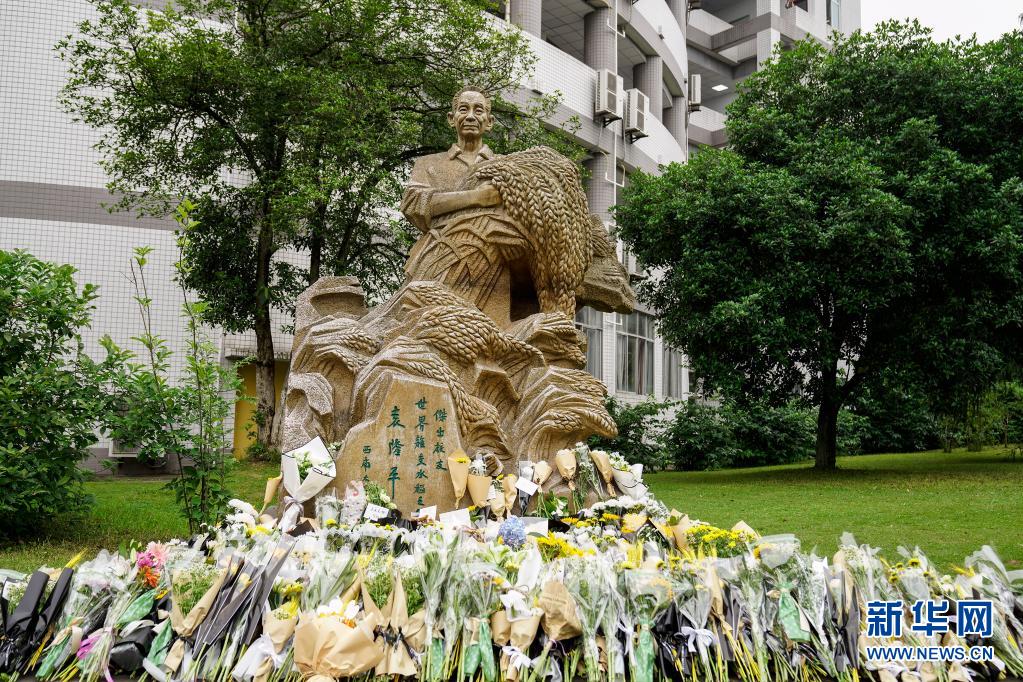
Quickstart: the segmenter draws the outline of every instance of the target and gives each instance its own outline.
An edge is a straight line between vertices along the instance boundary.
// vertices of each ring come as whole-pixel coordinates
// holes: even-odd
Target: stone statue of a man
[[[483,135],[493,127],[490,99],[476,89],[464,88],[453,97],[452,108],[446,118],[457,134],[457,141],[447,151],[418,158],[415,163],[401,203],[401,210],[408,220],[424,233],[437,227],[447,214],[466,208],[485,208],[499,205],[501,200],[498,190],[490,183],[471,189],[458,189],[478,160],[490,160],[495,155],[483,141]]]

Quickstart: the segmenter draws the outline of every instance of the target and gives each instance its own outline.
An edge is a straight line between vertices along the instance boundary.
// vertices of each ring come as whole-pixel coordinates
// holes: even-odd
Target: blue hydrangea
[[[520,549],[526,541],[526,532],[525,527],[519,517],[511,516],[501,524],[498,530],[498,537],[502,540],[504,544],[516,550]]]

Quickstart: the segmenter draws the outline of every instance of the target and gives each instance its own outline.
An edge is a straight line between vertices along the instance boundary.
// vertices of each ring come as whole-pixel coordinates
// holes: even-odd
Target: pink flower
[[[153,565],[158,568],[163,566],[166,562],[168,554],[168,550],[164,544],[155,542],[151,542],[147,544],[146,552],[151,555],[155,563]]]
[[[154,566],[154,558],[147,550],[146,552],[142,552],[137,555],[136,565],[141,568],[144,567],[150,567]]]

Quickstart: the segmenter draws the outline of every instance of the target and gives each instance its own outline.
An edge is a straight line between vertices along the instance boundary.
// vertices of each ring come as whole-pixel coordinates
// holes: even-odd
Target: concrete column
[[[616,24],[616,17],[613,16],[611,8],[602,8],[587,14],[584,18],[584,62],[594,70],[607,69],[617,72],[617,34],[613,28]]]
[[[766,29],[757,33],[756,40],[756,48],[757,66],[758,70],[771,58],[775,45],[781,41],[781,35],[779,31],[775,29]]]
[[[614,183],[615,175],[614,159],[612,155],[597,152],[586,164],[590,174],[586,188],[587,200],[590,212],[598,215],[606,222],[610,222],[611,217],[608,209],[616,203],[616,187]]]
[[[526,32],[539,37],[541,33],[542,0],[505,0],[510,3],[509,9],[511,23],[519,27]]]
[[[653,359],[654,369],[654,378],[652,390],[656,399],[661,400],[665,399],[665,392],[666,388],[663,381],[664,373],[664,365],[663,361],[664,355],[664,344],[662,339],[659,335],[655,335],[654,342],[654,355]]]
[[[671,98],[671,107],[663,109],[663,122],[665,126],[674,138],[685,151],[687,148],[687,142],[688,138],[686,126],[686,112],[688,103],[685,97],[681,96],[675,96]]]
[[[680,26],[684,28],[687,22],[687,14],[688,0],[667,0],[668,6],[671,12],[678,22]]]
[[[649,112],[658,120],[662,120],[663,96],[663,59],[659,56],[648,56],[645,62],[634,66],[633,79],[634,85],[649,98]]]
[[[603,330],[603,373],[602,380],[607,387],[610,395],[615,395],[617,383],[617,327],[615,323],[616,313],[603,314],[604,321]]]

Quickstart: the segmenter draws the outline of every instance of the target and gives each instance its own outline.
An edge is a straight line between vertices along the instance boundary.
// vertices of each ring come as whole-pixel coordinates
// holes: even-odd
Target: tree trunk
[[[283,452],[283,421],[285,409],[285,399],[288,389],[288,379],[290,375],[286,375],[281,390],[278,395],[278,401],[277,405],[281,408],[275,414],[273,421],[271,432],[271,447],[278,452]]]
[[[836,470],[837,440],[837,420],[839,408],[837,401],[822,401],[818,414],[816,444],[815,468],[819,470]]]
[[[254,327],[257,348],[255,365],[256,369],[257,419],[257,443],[264,448],[272,447],[272,432],[275,410],[275,372],[274,351],[272,335],[272,327],[268,309],[265,314],[261,310],[257,315]]]
[[[309,277],[308,282],[310,286],[316,283],[320,277],[322,256],[323,240],[322,236],[315,235],[310,241],[310,258]]]
[[[841,405],[839,397],[837,382],[837,360],[830,360],[822,363],[820,403],[818,414],[816,441],[815,469],[825,471],[831,471],[836,469],[837,444],[837,422],[838,412]]]
[[[261,223],[257,248],[256,296],[257,300],[253,330],[256,338],[256,354],[257,434],[257,444],[265,449],[272,446],[272,431],[275,409],[275,362],[270,311],[269,285],[270,269],[273,252],[273,230],[265,213]]]

